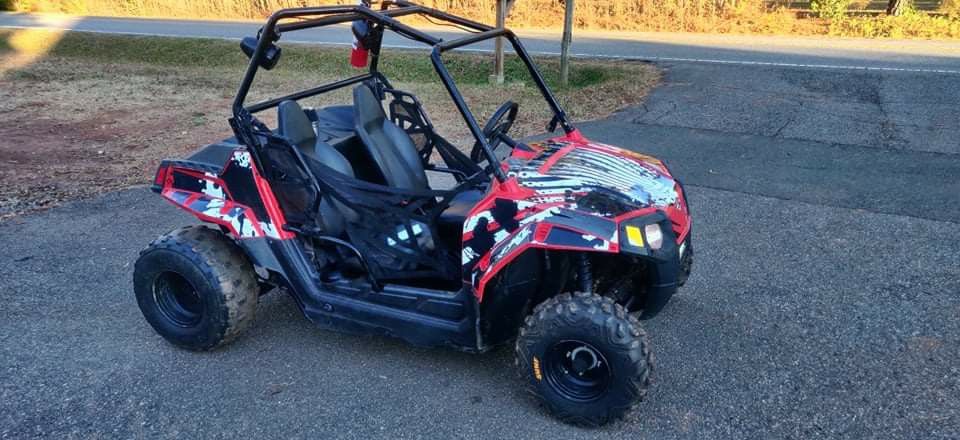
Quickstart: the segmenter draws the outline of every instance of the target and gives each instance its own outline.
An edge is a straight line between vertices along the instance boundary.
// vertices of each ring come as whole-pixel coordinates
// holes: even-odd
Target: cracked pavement
[[[665,83],[652,93],[645,105],[621,113],[619,119],[641,124],[692,128],[856,146],[953,154],[960,153],[960,95],[957,76],[898,72],[877,72],[708,65],[678,63],[669,65]]]
[[[684,182],[695,185],[819,204],[952,222],[960,221],[960,119],[960,80],[959,76],[897,72],[877,72],[706,65],[690,63],[661,64],[665,71],[663,83],[639,106],[628,108],[605,120],[584,124],[585,131],[611,136],[611,143],[627,144],[665,159]]]
[[[663,157],[686,185],[694,220],[697,257],[692,277],[661,315],[644,323],[652,342],[657,367],[648,399],[626,420],[592,431],[562,425],[545,414],[518,386],[509,348],[479,356],[414,348],[389,339],[341,335],[316,329],[301,316],[293,300],[280,294],[262,297],[253,328],[232,345],[211,353],[191,353],[173,348],[155,335],[140,315],[130,288],[131,266],[139,250],[159,234],[194,220],[138,187],[0,224],[0,438],[480,438],[654,438],[863,438],[944,439],[960,437],[960,213],[957,76],[810,70],[667,63],[664,84],[643,104],[605,120],[578,124],[589,137]]]

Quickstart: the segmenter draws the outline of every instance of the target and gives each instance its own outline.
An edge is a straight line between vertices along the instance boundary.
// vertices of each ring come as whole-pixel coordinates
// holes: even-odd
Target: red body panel
[[[288,239],[295,238],[294,234],[282,228],[286,221],[270,186],[252,163],[249,152],[242,148],[238,148],[218,173],[214,173],[191,167],[189,162],[181,163],[165,163],[158,172],[156,184],[160,186],[159,191],[162,197],[174,205],[191,213],[203,221],[222,225],[237,239],[259,238]],[[232,195],[241,191],[248,194],[254,194],[258,197],[245,197],[246,204],[240,202]]]
[[[509,179],[503,183],[493,180],[487,193],[470,211],[463,226],[461,260],[464,280],[473,285],[477,299],[482,300],[485,287],[496,274],[527,249],[538,248],[584,252],[620,253],[619,230],[622,223],[661,211],[669,218],[678,243],[683,242],[689,233],[691,222],[682,190],[662,162],[652,157],[587,140],[576,131],[565,136],[531,144],[532,151],[517,149],[503,165]],[[166,162],[158,172],[155,186],[166,200],[204,221],[221,225],[238,239],[258,238],[291,239],[296,235],[283,229],[286,221],[269,184],[260,174],[246,149],[238,148],[217,172],[191,167],[189,162]],[[250,194],[240,201],[233,194]]]
[[[482,300],[486,285],[499,271],[527,249],[536,248],[592,252],[619,253],[619,227],[624,221],[661,211],[669,217],[678,244],[683,242],[689,233],[691,224],[682,190],[662,162],[652,157],[587,140],[577,130],[567,135],[531,145],[533,152],[516,149],[504,166],[509,180],[501,184],[494,181],[485,197],[472,209],[464,223],[462,260],[464,280],[473,284],[478,300]],[[606,202],[604,192],[616,191],[620,199],[632,199],[636,203],[615,207],[593,206],[591,198]]]

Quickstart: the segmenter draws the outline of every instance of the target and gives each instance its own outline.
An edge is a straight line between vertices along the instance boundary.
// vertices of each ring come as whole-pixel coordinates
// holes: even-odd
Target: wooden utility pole
[[[564,24],[561,45],[561,73],[560,81],[563,86],[568,85],[569,79],[569,51],[572,40],[572,33],[574,13],[574,0],[564,0],[565,5]]]
[[[889,0],[887,8],[886,13],[891,16],[901,16],[908,5],[908,0]]]
[[[491,81],[501,85],[505,80],[504,73],[504,41],[502,37],[495,38],[495,62],[494,73],[492,76]],[[501,28],[505,27],[505,20],[515,0],[496,0],[496,27]]]

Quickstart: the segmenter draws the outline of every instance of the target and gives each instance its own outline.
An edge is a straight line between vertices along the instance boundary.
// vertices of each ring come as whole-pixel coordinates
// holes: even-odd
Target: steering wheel
[[[515,122],[519,106],[518,104],[508,100],[502,104],[490,118],[483,129],[483,134],[493,152],[506,138],[506,143],[512,146],[516,144],[506,134]],[[477,163],[482,159],[486,159],[483,155],[483,149],[480,142],[476,142],[472,150],[470,156],[471,160]]]

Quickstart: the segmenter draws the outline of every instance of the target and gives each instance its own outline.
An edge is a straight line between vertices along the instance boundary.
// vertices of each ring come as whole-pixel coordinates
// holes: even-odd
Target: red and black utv
[[[588,140],[573,126],[514,33],[399,0],[370,5],[313,7],[280,10],[271,16],[256,37],[240,44],[251,60],[233,104],[233,138],[204,147],[186,159],[162,161],[152,187],[160,196],[212,226],[188,226],[159,237],[141,253],[134,270],[134,287],[141,312],[156,331],[173,344],[190,350],[209,350],[231,341],[252,323],[259,295],[278,287],[292,295],[307,318],[324,328],[397,337],[414,344],[480,352],[514,340],[519,371],[532,392],[558,417],[573,424],[598,425],[623,415],[643,398],[652,370],[649,344],[638,320],[656,315],[689,275],[692,259],[691,222],[682,187],[658,159]],[[563,129],[563,135],[528,144],[508,136],[519,107],[508,100],[481,128],[443,63],[444,52],[498,37],[508,40],[553,113],[547,130]],[[280,62],[279,38],[299,30],[351,22],[360,49],[369,51],[369,70],[357,76],[251,105],[245,101],[255,76]],[[430,47],[432,64],[476,141],[472,146],[455,146],[438,134],[415,96],[394,88],[378,69],[382,37],[387,30]],[[400,22],[396,18],[415,14],[456,25],[472,33],[446,41]],[[349,86],[354,103],[323,108],[301,108],[300,100]],[[443,173],[456,184],[446,189],[432,188],[427,174]],[[278,126],[270,128],[253,116],[260,111],[278,111]],[[500,156],[495,150],[504,145],[512,151]],[[467,155],[459,147],[473,147]]]

